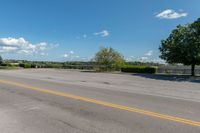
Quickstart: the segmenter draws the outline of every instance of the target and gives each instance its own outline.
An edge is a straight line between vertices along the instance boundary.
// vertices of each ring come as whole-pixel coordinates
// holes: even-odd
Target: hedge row
[[[156,73],[156,68],[154,67],[140,66],[124,66],[126,67],[122,67],[121,70],[123,72],[138,73],[150,73],[151,74]]]

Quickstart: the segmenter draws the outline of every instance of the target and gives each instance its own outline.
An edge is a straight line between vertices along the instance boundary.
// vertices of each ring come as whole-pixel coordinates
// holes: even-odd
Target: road
[[[198,83],[186,81],[175,81],[159,79],[151,77],[139,76],[127,74],[121,74],[99,73],[64,70],[44,69],[29,69],[25,70],[0,70],[0,132],[3,133],[170,133],[200,133],[200,84]]]

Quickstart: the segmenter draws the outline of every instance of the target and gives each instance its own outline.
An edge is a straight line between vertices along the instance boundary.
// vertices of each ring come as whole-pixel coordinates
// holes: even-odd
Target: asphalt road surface
[[[0,133],[200,133],[200,83],[189,80],[179,79],[167,78],[142,75],[120,74],[99,73],[64,70],[44,69],[28,69],[26,70],[0,70]]]

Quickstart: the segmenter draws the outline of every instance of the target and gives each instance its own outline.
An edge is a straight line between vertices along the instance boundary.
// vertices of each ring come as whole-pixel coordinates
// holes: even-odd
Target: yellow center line
[[[99,105],[113,108],[127,111],[137,113],[144,115],[158,118],[172,121],[180,123],[183,123],[189,125],[196,126],[200,127],[200,122],[191,120],[178,117],[168,115],[154,112],[149,111],[140,109],[138,108],[130,107],[121,105],[108,102],[97,100],[89,98],[78,96],[71,94],[63,92],[46,89],[41,88],[33,86],[31,86],[15,82],[3,80],[0,80],[0,83],[21,87],[27,89],[33,90],[41,92],[55,95],[69,98],[82,101]]]

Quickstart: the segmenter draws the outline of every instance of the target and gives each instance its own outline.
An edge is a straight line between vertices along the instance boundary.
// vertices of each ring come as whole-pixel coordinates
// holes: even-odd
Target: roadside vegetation
[[[111,70],[109,67],[109,69],[105,69],[105,66],[102,65],[100,66],[94,61],[82,62],[77,61],[69,62],[55,62],[39,61],[35,61],[17,60],[3,60],[0,66],[0,69],[27,69],[31,68],[35,69],[40,68],[46,68],[65,69],[76,69],[94,71],[100,71],[99,69],[101,67],[103,67],[102,71],[116,71],[116,69]],[[190,74],[190,68],[189,68],[186,66],[180,65],[176,65],[162,64],[150,62],[124,62],[124,65],[120,68],[122,72],[139,73],[154,73],[155,70],[157,72],[155,73],[172,74],[176,74],[181,75]],[[200,67],[196,67],[197,72],[200,71]],[[118,71],[120,71],[119,68]]]
[[[96,65],[96,68],[94,68],[98,71],[114,71],[112,70],[118,71],[124,66],[125,62],[124,58],[121,53],[117,52],[117,51],[110,47],[111,48],[102,48],[97,52],[95,56],[94,61]]]
[[[173,30],[167,39],[161,41],[161,45],[159,49],[160,49],[161,55],[160,57],[165,60],[168,61],[166,62],[172,64],[176,63],[180,63],[184,65],[191,65],[191,75],[194,76],[195,76],[195,67],[196,65],[200,65],[200,18],[194,22],[190,24],[184,25],[178,25],[176,29]]]
[[[162,67],[161,70],[159,67],[164,65],[158,63],[148,62],[126,62],[122,54],[110,47],[106,48],[102,47],[96,54],[94,58],[90,61],[84,62],[77,61],[65,62],[61,62],[39,61],[13,60],[3,60],[0,55],[0,69],[19,68],[48,68],[71,69],[80,69],[100,71],[118,71],[136,73],[154,73],[158,72],[158,68],[160,72],[164,71],[167,74],[174,71],[174,70],[179,71],[178,69],[170,70],[166,68]],[[164,66],[169,66],[169,64],[174,65],[177,68],[181,68],[180,74],[186,73],[186,70],[182,69],[184,64],[186,66],[191,66],[191,75],[195,77],[195,67],[200,64],[200,18],[194,22],[190,24],[184,25],[178,25],[165,40],[162,40],[159,49],[161,54],[160,58],[166,61],[168,64]],[[200,72],[200,66],[199,69]]]
[[[123,72],[138,73],[144,73],[155,74],[157,69],[157,67],[153,66],[155,67],[150,66],[152,67],[148,66],[142,66],[144,65],[140,66],[127,65],[121,68],[122,73]]]
[[[142,62],[126,62],[121,54],[112,48],[101,48],[93,60],[85,62],[78,61],[64,62],[58,62],[40,61],[36,61],[16,60],[3,60],[1,57],[0,68],[1,69],[18,69],[22,68],[26,69],[31,68],[49,68],[68,69],[74,69],[89,70],[101,72],[120,71],[124,72],[139,73],[155,73],[156,69],[156,67],[150,67],[153,66],[157,66],[161,64],[150,62],[146,63]]]

